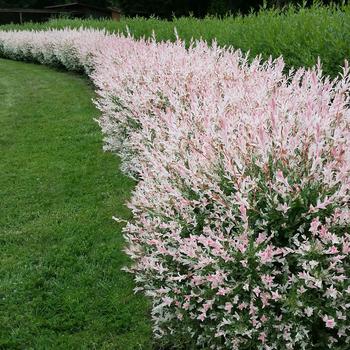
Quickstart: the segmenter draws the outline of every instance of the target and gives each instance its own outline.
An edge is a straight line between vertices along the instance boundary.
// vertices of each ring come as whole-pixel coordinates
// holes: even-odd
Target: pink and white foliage
[[[69,69],[86,70],[97,88],[99,97],[96,103],[102,112],[100,124],[105,135],[106,149],[117,151],[122,158],[124,171],[140,179],[129,205],[135,217],[125,228],[125,236],[128,242],[127,252],[134,261],[128,269],[134,274],[139,289],[151,298],[155,335],[171,345],[181,340],[197,347],[216,349],[307,349],[327,346],[333,349],[343,349],[350,340],[350,284],[349,279],[350,225],[350,148],[349,71],[346,65],[342,76],[333,81],[322,76],[321,66],[308,70],[300,69],[285,76],[283,59],[262,63],[258,57],[251,62],[240,52],[198,42],[187,48],[181,41],[157,43],[153,40],[138,40],[97,31],[67,30],[43,32],[0,32],[0,55],[17,59],[28,59],[50,64],[60,63]]]
[[[84,69],[87,74],[93,69],[94,65],[93,58],[106,37],[106,33],[102,31],[83,29],[77,30],[59,30],[37,31],[0,31],[0,52],[1,56],[19,60],[24,60],[37,62],[42,64],[55,65],[60,65],[69,70],[74,70],[79,71]]]

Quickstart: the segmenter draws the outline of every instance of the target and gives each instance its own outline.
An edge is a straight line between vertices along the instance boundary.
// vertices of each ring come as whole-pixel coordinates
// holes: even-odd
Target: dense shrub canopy
[[[127,252],[134,262],[127,270],[134,274],[137,285],[136,291],[142,291],[151,298],[155,337],[163,344],[193,348],[281,350],[286,349],[345,349],[350,340],[350,260],[350,115],[349,104],[350,76],[347,64],[341,76],[334,80],[323,77],[320,62],[316,68],[285,73],[283,58],[262,62],[258,57],[251,62],[239,51],[210,46],[201,41],[186,47],[182,41],[157,43],[153,40],[140,40],[93,30],[52,31],[45,32],[0,32],[0,55],[7,57],[63,66],[72,70],[85,70],[96,85],[99,97],[97,104],[102,113],[100,124],[105,136],[105,148],[118,152],[123,162],[123,170],[139,181],[129,205],[135,217],[123,230],[128,243]]]

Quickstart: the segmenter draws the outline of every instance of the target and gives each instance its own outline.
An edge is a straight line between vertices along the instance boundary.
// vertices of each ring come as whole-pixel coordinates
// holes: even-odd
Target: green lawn
[[[0,332],[0,349],[151,349],[151,329],[148,319],[148,307],[145,299],[134,295],[132,277],[120,270],[129,261],[123,252],[123,239],[120,225],[111,219],[113,215],[126,218],[131,215],[124,204],[128,199],[134,183],[119,172],[116,156],[102,152],[102,138],[98,125],[93,120],[98,114],[91,101],[93,90],[88,81],[79,76],[57,71],[41,66],[4,60],[0,60]]]

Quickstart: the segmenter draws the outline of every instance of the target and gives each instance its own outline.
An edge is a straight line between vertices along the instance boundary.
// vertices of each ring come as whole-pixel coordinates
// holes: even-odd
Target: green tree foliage
[[[148,16],[155,15],[161,17],[165,17],[189,15],[191,13],[197,16],[202,16],[206,14],[208,7],[210,3],[210,0],[142,0],[137,0],[133,1],[129,0],[119,0],[118,2],[120,7],[126,15],[141,15]]]
[[[203,17],[207,14],[212,14],[223,15],[229,12],[234,13],[247,13],[253,10],[257,10],[266,3],[269,7],[281,7],[290,4],[303,4],[310,5],[315,1],[311,0],[81,0],[82,3],[103,7],[117,5],[122,9],[125,15],[130,16],[140,15],[147,17],[154,15],[159,17],[170,18],[173,16],[185,16],[191,14],[197,17]],[[0,8],[42,8],[46,6],[73,2],[78,0],[0,0]],[[319,0],[320,3],[327,4],[331,2],[340,3],[345,0]]]
[[[178,16],[192,14],[201,17],[207,14],[214,14],[223,15],[229,12],[234,13],[247,13],[252,10],[256,10],[262,7],[266,4],[269,7],[282,7],[289,4],[298,4],[311,5],[315,0],[162,0],[119,0],[118,3],[125,14],[130,16],[139,15],[147,16],[154,15],[161,17],[170,17],[174,15]],[[331,2],[340,3],[344,0],[319,0],[320,3],[327,4]]]

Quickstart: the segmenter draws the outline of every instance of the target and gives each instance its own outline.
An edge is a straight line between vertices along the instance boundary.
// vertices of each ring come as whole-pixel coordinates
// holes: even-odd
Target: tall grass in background
[[[27,23],[23,25],[12,25],[0,26],[1,30],[16,29],[25,29],[42,30],[50,28],[76,28],[82,26],[86,28],[103,28],[111,32],[122,32],[126,33],[128,29],[136,38],[151,36],[154,30],[157,40],[175,40],[174,28],[176,28],[179,36],[188,42],[193,38],[202,38],[210,42],[215,38],[220,46],[232,46],[250,54],[254,56],[261,54],[263,58],[283,56],[288,68],[314,65],[320,56],[325,73],[334,76],[340,71],[340,67],[350,56],[350,5],[337,6],[333,5],[327,6],[314,5],[310,8],[290,6],[281,10],[273,9],[262,9],[258,12],[245,16],[208,17],[203,19],[188,17],[175,18],[171,21],[154,18],[145,19],[140,17],[132,18],[124,18],[119,22],[108,20],[55,19],[42,24],[32,23]]]

